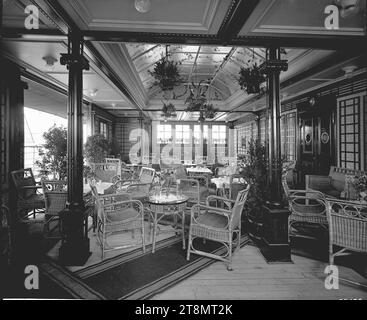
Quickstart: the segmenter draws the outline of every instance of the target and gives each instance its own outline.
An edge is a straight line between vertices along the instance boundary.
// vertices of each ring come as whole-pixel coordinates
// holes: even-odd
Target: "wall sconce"
[[[55,58],[51,56],[46,56],[42,58],[46,63],[45,67],[47,71],[51,72],[52,71],[54,70],[55,66],[55,62],[59,61]]]

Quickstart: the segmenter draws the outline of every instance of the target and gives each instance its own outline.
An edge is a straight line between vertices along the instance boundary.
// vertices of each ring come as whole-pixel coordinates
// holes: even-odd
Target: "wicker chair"
[[[367,253],[367,204],[362,205],[356,201],[327,200],[327,215],[329,223],[329,260],[331,265],[335,264],[333,259],[337,256],[341,256],[350,254],[354,252]],[[338,251],[334,252],[334,246],[337,246]]]
[[[130,194],[112,194],[114,195],[99,196],[95,196],[96,208],[98,215],[98,219],[97,238],[102,250],[102,261],[104,258],[106,252],[130,247],[140,245],[135,242],[130,242],[115,246],[109,245],[107,241],[108,237],[112,235],[132,230],[134,238],[134,231],[138,229],[141,231],[141,243],[143,252],[145,252],[144,214],[143,204],[137,200],[131,200]],[[93,194],[97,193],[94,186],[92,186]]]
[[[54,230],[50,230],[50,224],[56,220],[59,220],[59,216],[60,212],[64,210],[66,206],[68,194],[67,191],[67,181],[42,181],[42,187],[45,200],[45,216],[44,233],[46,237],[51,238],[61,238],[61,225],[58,221],[59,235],[55,237],[47,236]]]
[[[119,173],[119,165],[115,163],[110,163],[104,162],[106,163],[93,163],[90,165],[91,169],[95,176],[96,180],[100,180],[103,182],[112,182],[112,178],[118,175]]]
[[[224,261],[227,265],[227,270],[232,270],[232,249],[235,245],[235,251],[240,248],[241,230],[241,217],[245,202],[246,202],[250,186],[249,184],[246,189],[239,192],[236,201],[220,198],[216,196],[209,196],[207,199],[207,205],[196,205],[191,208],[191,221],[189,235],[187,256],[187,260],[190,260],[190,254],[192,253],[219,260]],[[227,250],[227,253],[223,255],[218,255],[194,249],[193,240],[198,237],[219,242],[223,244]],[[233,209],[227,210],[210,206],[210,200],[215,198],[233,204]]]
[[[183,165],[179,165],[174,171],[173,177],[177,184],[177,191],[185,195],[189,198],[188,203],[188,208],[195,204],[203,203],[204,204],[207,197],[210,195],[208,185],[208,181],[206,176],[198,176],[200,175],[192,176],[187,176],[186,171]]]
[[[149,195],[150,190],[152,186],[155,175],[155,170],[151,168],[146,167],[142,167],[140,172],[139,179],[135,180],[134,179],[130,180],[122,180],[118,181],[114,184],[114,188],[116,192],[129,193],[131,194],[133,199],[142,201],[144,202]]]
[[[17,208],[18,218],[23,222],[29,223],[33,222],[40,223],[44,222],[36,219],[36,212],[44,212],[45,205],[44,198],[42,194],[37,191],[43,187],[41,185],[36,183],[33,173],[31,168],[27,168],[11,172],[11,177],[17,193]],[[34,219],[29,219],[32,214]]]
[[[326,213],[326,200],[324,194],[318,191],[310,190],[297,190],[289,189],[287,183],[283,178],[283,187],[286,199],[288,200],[289,209],[290,213],[288,222],[289,228],[289,237],[299,237],[311,239],[318,238],[313,236],[297,232],[297,226],[306,225],[320,228],[326,232],[328,229],[328,223]]]

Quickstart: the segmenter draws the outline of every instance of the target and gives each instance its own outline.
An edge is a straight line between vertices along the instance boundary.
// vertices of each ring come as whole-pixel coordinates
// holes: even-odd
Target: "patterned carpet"
[[[182,250],[182,243],[180,237],[172,237],[161,240],[157,244],[156,251],[153,255],[151,252],[151,243],[147,247],[146,253],[142,253],[142,249],[136,249],[99,262],[71,273],[67,268],[61,267],[51,260],[41,265],[41,271],[77,299],[126,299],[131,300],[146,299],[174,285],[215,262],[215,260],[192,254],[190,261],[186,261],[186,250]],[[225,248],[218,243],[210,241],[203,242],[199,241],[196,246],[199,250],[201,247],[208,251],[219,254],[224,252]],[[244,235],[241,240],[241,246],[248,244],[249,240],[248,236]]]

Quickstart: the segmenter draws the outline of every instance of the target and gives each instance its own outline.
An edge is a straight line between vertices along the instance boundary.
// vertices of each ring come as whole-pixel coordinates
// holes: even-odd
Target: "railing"
[[[40,160],[43,158],[39,155],[39,151],[43,149],[43,146],[39,146],[35,145],[36,146],[24,146],[24,167],[27,168],[32,168],[32,170],[35,176],[39,176],[39,168],[36,164],[36,160]]]

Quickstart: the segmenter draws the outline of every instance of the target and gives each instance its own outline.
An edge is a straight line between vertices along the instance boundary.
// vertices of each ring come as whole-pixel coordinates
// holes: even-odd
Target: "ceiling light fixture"
[[[55,67],[55,62],[59,61],[55,58],[51,56],[46,56],[42,58],[46,63],[45,67],[47,71],[53,71]]]
[[[141,13],[146,13],[150,10],[151,6],[151,1],[149,0],[135,0],[134,4],[137,11]]]

